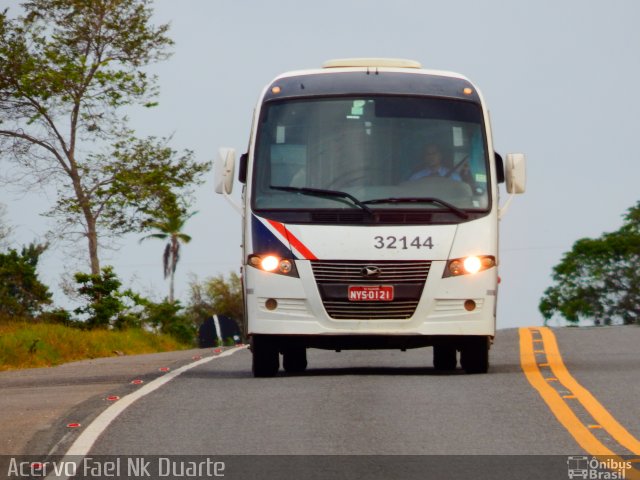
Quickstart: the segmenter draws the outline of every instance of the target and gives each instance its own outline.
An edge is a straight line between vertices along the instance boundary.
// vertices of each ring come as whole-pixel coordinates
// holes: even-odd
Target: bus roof
[[[322,69],[301,70],[283,73],[271,82],[264,91],[262,101],[269,101],[290,98],[298,98],[318,96],[353,95],[413,95],[454,98],[482,104],[480,95],[476,88],[465,76],[452,72],[422,69],[420,64],[415,60],[375,58],[356,58],[332,60],[325,62]]]
[[[421,69],[422,65],[418,61],[407,59],[385,58],[347,58],[343,59],[336,59],[327,61],[323,64],[322,68],[334,68],[357,67],[384,68],[408,68]]]

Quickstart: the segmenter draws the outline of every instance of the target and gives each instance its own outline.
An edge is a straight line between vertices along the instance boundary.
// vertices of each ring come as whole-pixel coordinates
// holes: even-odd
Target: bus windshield
[[[403,96],[342,96],[333,98],[288,99],[265,104],[260,119],[253,174],[253,207],[257,210],[277,210],[356,209],[365,206],[365,210],[448,210],[459,216],[466,211],[485,211],[490,207],[488,163],[481,108],[476,103],[452,99]]]

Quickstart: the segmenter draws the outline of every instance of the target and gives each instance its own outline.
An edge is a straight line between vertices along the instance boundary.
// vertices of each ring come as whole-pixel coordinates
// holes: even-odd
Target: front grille
[[[317,260],[311,262],[317,284],[328,283],[368,284],[425,283],[431,265],[431,261],[321,261]],[[379,268],[381,272],[379,276],[374,278],[367,278],[362,275],[362,269],[369,266],[374,266]]]
[[[370,320],[393,319],[409,319],[413,314],[418,304],[418,300],[401,302],[397,301],[387,302],[352,302],[348,301],[324,301],[323,303],[326,310],[330,317],[336,319],[353,319]]]
[[[318,260],[311,262],[313,272],[325,308],[329,316],[335,319],[407,319],[413,315],[420,299],[431,265],[431,261],[332,261]],[[349,285],[393,285],[395,290],[393,302],[357,302],[349,301],[347,297]],[[368,267],[374,267],[380,270],[377,276],[364,276],[363,271]]]

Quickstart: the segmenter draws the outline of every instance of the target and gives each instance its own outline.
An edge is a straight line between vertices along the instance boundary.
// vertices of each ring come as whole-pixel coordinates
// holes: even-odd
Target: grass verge
[[[0,371],[14,369],[53,366],[72,361],[110,356],[161,352],[192,348],[192,346],[181,344],[170,336],[150,333],[139,329],[131,329],[123,331],[115,331],[99,330],[85,331],[56,324],[19,322],[13,322],[6,324],[0,324]]]

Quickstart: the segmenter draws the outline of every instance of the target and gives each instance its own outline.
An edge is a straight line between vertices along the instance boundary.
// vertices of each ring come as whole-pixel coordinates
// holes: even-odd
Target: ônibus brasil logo
[[[580,456],[569,456],[567,461],[568,471],[568,477],[571,479],[578,478],[588,480],[619,480],[626,479],[626,471],[632,468],[631,462],[616,458],[612,458]]]

